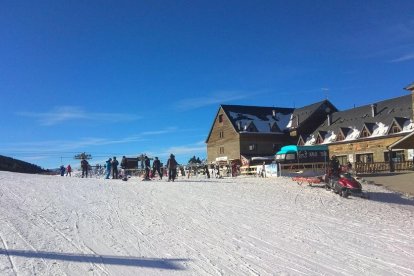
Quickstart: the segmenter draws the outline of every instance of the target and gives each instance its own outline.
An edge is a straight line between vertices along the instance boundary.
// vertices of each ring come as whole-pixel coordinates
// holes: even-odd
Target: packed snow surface
[[[69,177],[31,175],[0,172],[0,275],[414,275],[414,208],[413,201],[375,185],[365,185],[364,189],[369,192],[371,200],[352,197],[345,199],[320,187],[301,186],[286,178],[231,178],[225,179],[183,178],[174,183],[164,181],[142,181],[136,177],[127,181]]]

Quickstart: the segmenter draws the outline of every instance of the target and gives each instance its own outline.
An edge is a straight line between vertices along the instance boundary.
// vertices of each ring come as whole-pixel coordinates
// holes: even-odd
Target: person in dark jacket
[[[151,168],[150,160],[145,154],[144,159],[145,172],[145,176],[144,180],[150,180],[150,177],[149,176]]]
[[[89,164],[87,160],[86,159],[82,159],[81,161],[82,177],[82,178],[86,177],[87,179],[88,175],[88,170]]]
[[[332,176],[334,176],[338,177],[340,172],[340,165],[339,161],[335,155],[332,155],[330,162],[330,166],[332,174]]]
[[[169,177],[168,181],[172,181],[174,182],[176,177],[177,163],[173,154],[171,154],[170,157],[167,162],[168,173],[168,177]]]
[[[121,162],[120,167],[121,165],[121,172],[123,180],[127,179],[127,170],[126,172],[127,166],[127,160],[125,156],[123,156]]]
[[[155,175],[155,172],[158,172],[160,179],[162,179],[161,167],[161,163],[159,159],[157,158],[159,157],[155,157],[155,160],[153,162],[152,176],[154,179]]]
[[[112,167],[112,179],[118,179],[118,167],[119,163],[117,159],[116,161],[116,157],[113,157],[112,164],[111,163]]]
[[[60,167],[60,175],[63,176],[64,176],[65,172],[65,168],[62,164]]]

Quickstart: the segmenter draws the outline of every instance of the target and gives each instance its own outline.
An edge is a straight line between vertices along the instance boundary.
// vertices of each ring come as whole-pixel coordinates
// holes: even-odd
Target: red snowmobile
[[[362,191],[362,185],[353,177],[352,177],[350,173],[341,173],[338,175],[332,175],[334,174],[329,175],[325,178],[326,182],[325,187],[328,190],[332,190],[341,196],[346,198],[350,195],[357,196],[363,198],[369,198],[367,194]]]

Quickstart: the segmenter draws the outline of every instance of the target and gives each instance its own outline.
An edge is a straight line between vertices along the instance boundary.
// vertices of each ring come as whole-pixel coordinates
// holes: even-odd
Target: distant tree
[[[202,162],[199,157],[197,157],[193,156],[188,162],[190,164],[201,164]]]
[[[23,161],[0,155],[0,170],[3,171],[7,171],[25,173],[44,173],[45,171],[40,167],[36,165]]]

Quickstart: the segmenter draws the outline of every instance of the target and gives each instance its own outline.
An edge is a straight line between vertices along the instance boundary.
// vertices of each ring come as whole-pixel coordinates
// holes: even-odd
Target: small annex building
[[[386,164],[390,162],[399,162],[410,161],[414,146],[412,133],[414,130],[414,117],[413,113],[414,103],[414,85],[412,84],[404,89],[412,92],[411,94],[390,99],[342,111],[338,111],[331,114],[309,135],[301,134],[296,145],[319,145],[323,144],[328,145],[331,156],[335,154],[338,158],[341,164],[352,163],[350,164],[382,162]]]
[[[245,164],[253,160],[257,157],[273,159],[276,152],[283,146],[289,144],[296,144],[297,137],[303,133],[312,133],[325,119],[327,115],[337,111],[336,107],[331,104],[327,99],[326,100],[300,108],[266,107],[256,106],[229,105],[220,105],[206,140],[207,148],[207,162],[212,163],[223,161],[228,162],[234,160],[240,160],[241,163]]]

